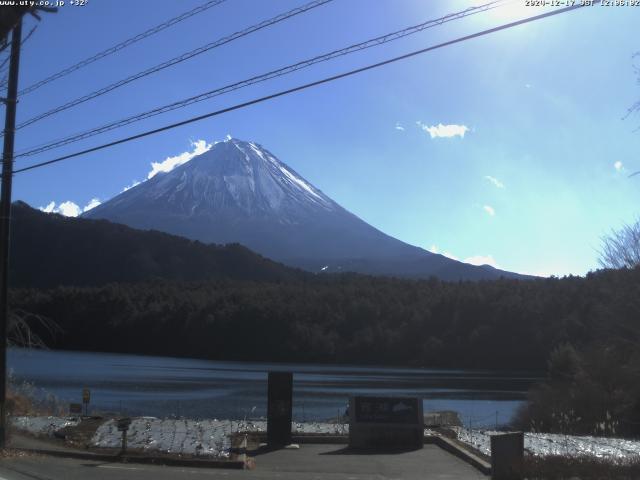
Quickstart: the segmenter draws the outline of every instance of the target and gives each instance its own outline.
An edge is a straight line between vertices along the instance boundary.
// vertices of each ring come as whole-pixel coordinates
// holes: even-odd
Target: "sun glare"
[[[504,0],[506,1],[496,3],[496,7],[489,10],[488,13],[492,18],[501,22],[506,22],[513,21],[537,15],[543,12],[545,8],[541,6],[536,6],[525,0]]]

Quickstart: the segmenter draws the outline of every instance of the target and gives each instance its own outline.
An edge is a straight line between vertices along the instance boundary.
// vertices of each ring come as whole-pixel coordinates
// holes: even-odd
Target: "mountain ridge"
[[[493,279],[501,277],[528,278],[521,275],[496,269],[470,265],[435,254],[392,237],[370,225],[341,206],[258,143],[230,139],[217,143],[208,151],[165,173],[159,174],[83,214],[84,218],[103,219],[141,229],[153,229],[208,243],[239,243],[260,254],[279,262],[315,272],[328,271],[336,272],[351,271],[362,273],[422,278],[434,275],[444,280]]]
[[[203,281],[227,279],[278,282],[300,280],[311,274],[278,263],[263,257],[238,244],[210,245],[157,231],[143,231],[109,221],[67,217],[53,213],[45,213],[34,209],[24,202],[18,201],[12,204],[12,217],[10,275],[12,288],[48,288],[60,285],[81,286],[94,286],[112,283],[132,283],[156,279],[184,281]]]

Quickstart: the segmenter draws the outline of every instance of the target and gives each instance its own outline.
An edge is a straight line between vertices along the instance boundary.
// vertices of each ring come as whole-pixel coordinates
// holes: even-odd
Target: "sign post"
[[[291,444],[292,399],[293,374],[290,372],[268,372],[268,397],[267,420],[267,442],[269,446],[282,446]]]
[[[88,405],[90,402],[90,389],[88,388],[83,388],[82,395],[82,400],[84,407],[84,415],[88,417]]]
[[[130,417],[126,417],[118,420],[117,425],[118,431],[122,431],[122,445],[121,454],[125,453],[127,445],[127,432],[132,421]]]

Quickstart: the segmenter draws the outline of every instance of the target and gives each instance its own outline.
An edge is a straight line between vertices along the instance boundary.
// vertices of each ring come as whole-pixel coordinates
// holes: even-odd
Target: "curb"
[[[12,448],[15,450],[35,454],[58,457],[118,463],[128,463],[149,464],[171,466],[179,466],[203,468],[242,469],[250,469],[254,468],[254,462],[248,460],[244,461],[234,461],[187,459],[183,459],[164,457],[155,457],[131,455],[117,455],[86,452],[22,448]]]
[[[217,460],[174,458],[158,456],[159,457],[131,455],[119,455],[89,452],[22,448],[12,448],[15,450],[35,454],[65,458],[69,458],[117,463],[132,463],[203,468],[238,469],[255,469],[255,462],[253,458],[246,455],[246,447],[239,446],[238,451],[239,457],[244,459],[222,461],[224,460]],[[487,461],[462,448],[447,438],[438,435],[424,436],[424,444],[433,444],[459,458],[477,469],[485,475],[491,475],[491,466]],[[292,435],[292,442],[303,444],[341,444],[348,443],[348,437],[335,435],[310,435]]]
[[[439,435],[434,435],[430,436],[424,436],[424,444],[433,444],[457,457],[474,467],[484,474],[489,476],[491,473],[491,466],[488,462],[476,455],[462,448],[449,439]]]

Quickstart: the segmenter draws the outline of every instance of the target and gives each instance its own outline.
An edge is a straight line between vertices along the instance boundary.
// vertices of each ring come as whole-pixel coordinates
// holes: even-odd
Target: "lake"
[[[350,394],[416,396],[423,398],[424,410],[457,410],[466,425],[491,426],[508,422],[515,410],[524,400],[528,389],[539,377],[538,373],[517,371],[465,370],[328,365],[236,362],[99,353],[21,349],[11,348],[8,352],[8,366],[14,384],[32,383],[35,394],[43,398],[53,394],[61,402],[81,402],[83,386],[91,389],[91,411],[116,412],[131,415],[144,415],[161,417],[212,418],[258,418],[266,415],[267,371],[292,371],[294,375],[294,421],[328,420],[344,412]]]

